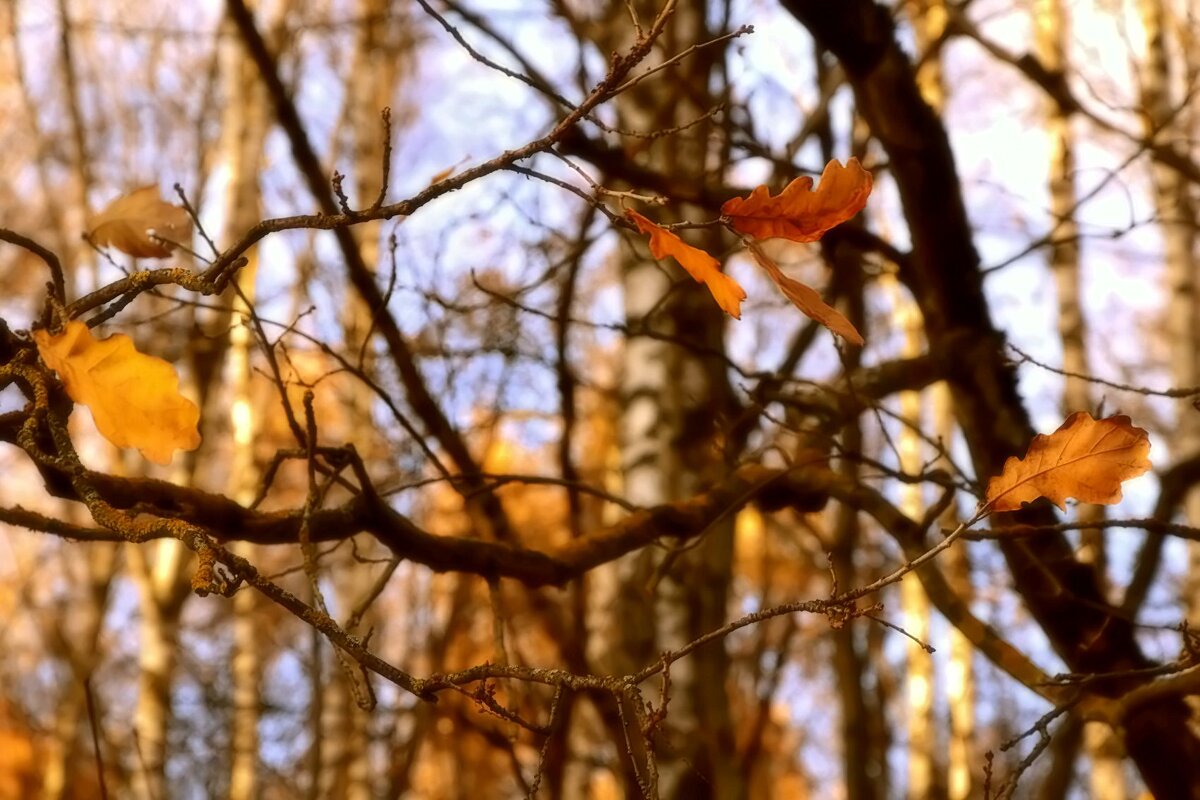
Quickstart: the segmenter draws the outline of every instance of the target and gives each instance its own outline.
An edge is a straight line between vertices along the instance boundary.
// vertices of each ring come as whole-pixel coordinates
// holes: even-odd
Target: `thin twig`
[[[1075,372],[1052,366],[1036,359],[1009,341],[1007,345],[1010,349],[1017,353],[1021,361],[1029,363],[1047,371],[1067,377],[1073,378],[1119,390],[1149,396],[1158,396],[1177,399],[1200,396],[1200,387],[1157,389],[1114,382],[1088,374]]]

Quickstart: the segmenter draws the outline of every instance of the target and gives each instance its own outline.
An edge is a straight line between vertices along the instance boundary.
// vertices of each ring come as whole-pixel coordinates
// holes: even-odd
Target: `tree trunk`
[[[955,626],[949,631],[950,645],[945,685],[950,720],[946,789],[949,800],[967,800],[973,796],[973,773],[977,772],[979,761],[974,746],[975,724],[975,683],[973,667],[974,648],[968,638]],[[953,592],[966,603],[970,603],[974,593],[971,578],[971,565],[968,549],[960,544],[944,553],[944,563],[947,583]],[[955,430],[951,395],[947,386],[940,382],[932,388],[932,408],[938,440],[946,451],[951,447]],[[961,521],[955,504],[951,504],[938,521],[943,530],[953,530]],[[942,458],[936,466],[949,470],[950,465]]]
[[[1200,310],[1195,275],[1195,209],[1190,193],[1193,187],[1177,172],[1156,162],[1151,167],[1155,209],[1163,241],[1165,294],[1168,298],[1166,313],[1166,346],[1169,352],[1172,381],[1177,386],[1188,387],[1200,384],[1200,363],[1197,348],[1200,344]],[[1145,35],[1146,52],[1140,73],[1141,101],[1146,137],[1159,141],[1165,140],[1172,131],[1180,131],[1180,107],[1185,101],[1174,100],[1173,70],[1167,42],[1167,13],[1162,0],[1138,0],[1137,6]],[[1189,398],[1177,400],[1175,426],[1171,438],[1171,458],[1177,463],[1200,455],[1200,416]],[[1200,552],[1200,543],[1188,541],[1188,565],[1181,587],[1181,598],[1190,624],[1200,624]],[[1183,501],[1188,525],[1200,525],[1200,489],[1193,488]]]
[[[109,588],[117,570],[118,545],[98,543],[87,547],[82,559],[64,551],[64,569],[72,585],[82,588],[82,600],[73,604],[69,615],[53,622],[59,627],[55,651],[69,669],[54,715],[50,742],[43,757],[40,796],[43,800],[58,800],[68,793],[79,755],[76,751],[77,738],[89,714],[84,684],[101,658],[97,648],[108,602]],[[61,26],[57,52],[59,76],[63,84],[70,135],[69,178],[62,220],[64,239],[73,243],[71,249],[61,255],[73,259],[66,262],[77,281],[81,272],[94,285],[96,262],[91,250],[77,245],[79,234],[85,227],[92,168],[88,133],[90,129],[81,105],[75,52],[77,32],[66,0],[58,0],[57,11]],[[77,516],[79,507],[66,511],[68,517]]]
[[[138,694],[134,714],[133,725],[138,754],[131,779],[133,796],[150,800],[168,796],[165,775],[168,736],[171,719],[171,697],[178,642],[179,616],[190,589],[187,578],[188,552],[177,540],[166,540],[158,542],[127,546],[125,552],[130,574],[138,589],[141,615],[139,623],[140,635]]]
[[[98,650],[100,634],[109,600],[109,590],[116,571],[118,547],[112,544],[89,545],[86,558],[79,559],[65,553],[64,571],[74,585],[84,590],[72,606],[70,615],[53,621],[58,628],[54,633],[55,655],[69,668],[54,712],[52,732],[42,758],[42,779],[39,796],[43,800],[59,800],[70,795],[73,779],[80,769],[83,753],[77,750],[80,733],[88,723],[89,711],[84,685],[101,659]],[[90,747],[86,750],[88,761],[97,757]]]
[[[626,318],[631,329],[647,333],[627,338],[620,392],[623,406],[619,435],[626,497],[635,504],[650,506],[690,496],[723,467],[718,442],[719,424],[734,403],[721,358],[699,354],[723,352],[723,315],[704,290],[680,272],[673,262],[656,262],[640,255],[629,258],[624,267]],[[713,526],[699,543],[685,551],[664,553],[655,547],[626,557],[589,578],[590,631],[589,654],[596,669],[620,675],[649,664],[658,652],[679,647],[725,622],[733,551],[733,524],[729,519]],[[712,644],[671,665],[669,694],[655,703],[667,703],[667,715],[652,741],[659,777],[657,791],[662,798],[741,798],[746,793],[734,747],[727,682],[729,663],[723,644]],[[646,81],[617,99],[621,127],[648,133],[691,123],[716,104],[709,91],[720,46],[697,51],[678,66],[678,82]],[[708,142],[714,127],[706,121],[663,140],[639,140],[634,157],[702,183],[710,170]],[[688,0],[679,5],[656,52],[678,53],[711,37],[706,22],[707,2]],[[658,3],[635,3],[644,21],[657,11]],[[629,14],[623,2],[610,7],[614,19]],[[596,42],[606,52],[614,51],[615,42]],[[688,89],[687,101],[679,103],[678,86]],[[627,779],[627,793],[641,790]]]
[[[228,103],[223,121],[223,148],[227,183],[225,199],[225,240],[230,241],[260,220],[262,208],[259,185],[263,148],[269,125],[268,105],[262,83],[239,38],[228,36],[221,70]],[[263,603],[253,590],[245,586],[232,597],[233,648],[231,653],[232,685],[229,800],[251,800],[259,795],[259,735],[262,660],[262,636],[256,625]],[[252,374],[250,358],[255,346],[248,322],[249,307],[256,297],[257,251],[250,250],[248,264],[236,275],[240,296],[231,296],[226,377],[230,401],[231,460],[227,491],[238,502],[246,506],[254,500],[259,479],[253,447],[259,426],[250,388]],[[230,548],[253,563],[259,553],[253,545],[238,544]]]
[[[931,609],[929,600],[917,576],[911,573],[900,583],[900,602],[904,629],[913,638],[906,640],[906,667],[904,678],[908,751],[906,796],[912,800],[937,797],[942,790],[936,754],[937,733],[934,712],[934,693],[935,681],[933,655],[924,647],[929,642]],[[896,437],[901,473],[919,475],[924,465],[922,430],[922,395],[916,391],[900,392],[900,428]],[[911,358],[920,355],[922,324],[919,309],[891,277],[894,326],[903,334],[902,357]],[[910,518],[920,520],[925,510],[923,487],[920,483],[907,483],[901,487],[900,510]]]
[[[908,730],[908,767],[907,798],[917,800],[939,796],[944,788],[935,756],[937,735],[934,711],[934,656],[922,646],[929,640],[931,611],[930,602],[915,573],[902,581],[900,588],[902,617],[905,630],[916,639],[906,641],[907,666],[904,679]],[[909,6],[916,42],[922,56],[916,80],[921,94],[936,113],[941,113],[946,102],[938,42],[946,26],[946,10],[941,0],[913,0]],[[897,435],[900,471],[912,475],[920,474],[925,461],[922,436],[923,396],[919,391],[903,391],[899,396],[901,426]],[[921,354],[923,347],[923,321],[914,301],[897,286],[894,276],[888,276],[892,290],[894,327],[903,335],[901,357],[914,358]],[[912,483],[901,487],[900,509],[912,519],[921,519],[925,509],[922,484]]]
[[[1077,196],[1075,185],[1074,142],[1070,112],[1053,99],[1046,98],[1046,125],[1050,147],[1050,210],[1053,221],[1049,258],[1057,292],[1059,313],[1058,326],[1063,350],[1062,365],[1065,372],[1062,407],[1064,418],[1077,410],[1091,410],[1090,385],[1084,376],[1090,374],[1085,335],[1085,319],[1080,297],[1082,280],[1080,257],[1079,229],[1075,219]],[[1090,795],[1098,800],[1122,800],[1127,796],[1121,746],[1110,726],[1102,722],[1086,722],[1082,741],[1092,763],[1090,778]],[[1038,0],[1034,10],[1035,42],[1038,56],[1048,69],[1063,75],[1068,67],[1069,20],[1062,0]],[[1102,591],[1108,591],[1107,556],[1103,529],[1098,527],[1081,530],[1077,556],[1082,563],[1092,565]],[[1101,521],[1105,515],[1102,506],[1080,505],[1076,513],[1080,522]]]
[[[868,656],[855,633],[860,627],[852,623],[833,629],[831,633],[834,645],[834,668],[840,711],[840,737],[842,768],[847,800],[874,800],[887,797],[890,774],[885,747],[880,747],[877,732],[885,729],[879,697],[872,698],[866,685]],[[862,584],[855,562],[855,554],[860,544],[861,529],[858,511],[842,503],[834,509],[833,538],[829,548],[830,567],[842,590]],[[847,318],[860,330],[865,328],[861,278],[855,277],[848,300]],[[859,420],[855,417],[842,432],[842,445],[847,453],[862,452],[862,436]],[[845,267],[845,275],[861,276],[860,264],[839,262],[838,253],[828,254],[836,267]],[[853,459],[842,459],[838,467],[845,475],[858,476],[861,466]],[[860,366],[861,351],[855,347],[846,353],[846,369],[853,370]]]
[[[402,20],[388,19],[389,3],[385,0],[360,0],[356,5],[359,23],[347,77],[346,114],[354,190],[350,202],[356,207],[368,207],[377,200],[383,187],[386,136],[395,136],[395,129],[385,130],[381,114],[391,106],[403,67],[411,55],[400,33],[408,29]],[[369,755],[371,712],[360,707],[350,682],[360,679],[340,667],[336,652],[314,674],[314,695],[321,694],[320,729],[313,734],[320,739],[320,797],[335,796],[349,800],[364,800],[372,795]],[[343,357],[371,377],[377,372],[370,332],[376,309],[369,308],[357,291],[348,291],[342,306]],[[373,419],[374,393],[364,382],[354,381],[345,398],[346,424],[342,435],[349,435],[363,459],[371,460],[377,440]],[[330,567],[337,614],[343,614],[358,604],[360,591],[371,584],[371,566],[344,557]],[[364,264],[374,276],[380,269],[382,222],[370,222],[355,228],[355,241]],[[373,544],[366,536],[359,546],[370,549]]]
[[[944,128],[917,90],[911,63],[897,41],[894,22],[887,8],[869,0],[850,0],[834,5],[818,0],[783,0],[784,4],[842,64],[858,98],[859,108],[889,157],[911,236],[912,252],[901,264],[901,278],[915,295],[923,313],[931,348],[944,344],[949,333],[969,337],[970,343],[956,348],[950,368],[955,410],[979,476],[998,474],[1006,458],[1024,450],[1034,433],[983,295],[982,278],[952,154]],[[1082,672],[1122,672],[1150,664],[1138,645],[1130,621],[1107,604],[1090,566],[1080,563],[1063,535],[1049,534],[1000,544],[1018,589],[1029,609],[1070,669]],[[1152,792],[1160,796],[1189,797],[1200,783],[1200,741],[1187,727],[1189,712],[1179,698],[1167,698],[1130,713],[1125,721],[1125,743]],[[1053,513],[1027,508],[1011,518],[1035,524],[1054,523]],[[1133,678],[1097,688],[1115,697],[1127,691],[1137,682]]]

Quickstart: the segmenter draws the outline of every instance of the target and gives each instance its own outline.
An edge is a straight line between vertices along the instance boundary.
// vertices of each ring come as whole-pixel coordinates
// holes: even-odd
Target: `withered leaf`
[[[986,507],[992,511],[1012,511],[1040,497],[1047,498],[1061,509],[1070,497],[1082,502],[1108,505],[1121,501],[1121,482],[1147,472],[1151,466],[1147,456],[1151,445],[1146,431],[1133,425],[1129,417],[1122,415],[1096,420],[1081,410],[1073,414],[1051,435],[1040,434],[1033,439],[1024,459],[1009,457],[1000,475],[989,480],[985,498]]]
[[[747,241],[747,247],[758,264],[763,268],[785,296],[806,315],[853,344],[860,346],[864,345],[864,339],[851,322],[834,308],[823,301],[819,293],[807,285],[784,274],[775,262],[753,241]]]
[[[638,228],[642,233],[648,235],[651,253],[657,260],[671,255],[697,282],[704,283],[723,311],[740,320],[740,302],[746,298],[745,290],[731,277],[721,271],[719,262],[706,252],[686,244],[676,235],[634,211],[628,209],[625,214]]]
[[[757,186],[748,197],[729,199],[722,207],[722,212],[736,231],[760,239],[783,238],[798,242],[815,242],[828,230],[851,218],[864,208],[873,184],[872,174],[862,167],[856,158],[850,158],[845,166],[835,160],[829,162],[824,170],[818,188],[813,192],[813,179],[807,176],[796,178],[778,195],[772,198],[766,185]]]
[[[137,448],[143,456],[158,464],[169,464],[176,449],[194,450],[200,443],[198,406],[178,393],[179,380],[174,368],[164,360],[137,352],[129,336],[117,334],[101,340],[94,339],[85,323],[75,320],[69,322],[64,332],[55,336],[42,329],[33,333],[42,360],[58,374],[71,400],[89,407],[98,430],[116,446]]]
[[[88,221],[88,238],[98,246],[111,246],[133,257],[158,258],[168,257],[174,248],[172,243],[189,244],[191,240],[191,219],[184,208],[166,202],[160,196],[157,186],[149,185],[138,189],[113,201],[103,210]]]

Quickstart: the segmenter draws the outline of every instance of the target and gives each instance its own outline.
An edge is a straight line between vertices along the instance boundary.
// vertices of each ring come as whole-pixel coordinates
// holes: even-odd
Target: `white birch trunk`
[[[223,240],[230,241],[259,220],[261,208],[258,179],[268,125],[269,102],[238,37],[229,36],[225,41],[221,67],[227,103],[223,120],[223,147],[227,183],[225,201]],[[230,740],[229,800],[251,800],[259,795],[259,737],[261,678],[263,663],[261,632],[256,627],[262,600],[251,589],[243,588],[232,597],[233,647],[231,657],[232,701]],[[225,375],[229,394],[232,447],[227,492],[242,505],[252,503],[259,479],[254,456],[254,441],[259,426],[250,390],[251,368],[250,359],[254,344],[247,322],[247,302],[253,304],[256,294],[257,250],[247,253],[249,261],[236,278],[245,301],[231,297],[232,315]],[[253,562],[257,558],[256,547],[239,543],[230,549]]]

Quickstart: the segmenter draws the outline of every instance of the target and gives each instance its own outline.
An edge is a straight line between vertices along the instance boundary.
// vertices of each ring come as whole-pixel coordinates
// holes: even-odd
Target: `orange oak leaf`
[[[114,200],[103,210],[88,221],[88,238],[99,247],[109,245],[131,256],[153,258],[162,258],[170,255],[175,243],[189,244],[191,240],[191,220],[186,210],[161,199],[157,186],[150,184]]]
[[[634,211],[628,209],[625,214],[638,228],[642,233],[649,236],[649,247],[656,260],[671,256],[698,282],[704,283],[720,307],[734,318],[740,319],[740,302],[746,298],[745,290],[731,277],[721,271],[719,262],[706,252],[686,244],[676,235]]]
[[[864,345],[864,339],[850,321],[834,308],[825,303],[818,292],[805,284],[787,276],[765,253],[755,242],[746,240],[747,247],[758,264],[763,268],[785,296],[806,315],[853,344],[860,346]]]
[[[760,239],[783,238],[798,242],[812,242],[818,240],[826,231],[851,218],[864,208],[873,184],[872,175],[852,156],[844,166],[836,160],[830,161],[824,169],[818,188],[813,192],[813,179],[807,176],[796,178],[777,197],[771,197],[766,185],[757,186],[748,197],[730,199],[722,205],[722,212],[736,231]]]
[[[1008,458],[1000,475],[989,480],[985,498],[986,507],[992,511],[1012,511],[1024,504],[1045,496],[1062,510],[1068,497],[1082,502],[1110,505],[1122,498],[1121,482],[1147,472],[1152,467],[1147,457],[1150,447],[1148,432],[1131,424],[1130,417],[1122,415],[1096,420],[1083,411],[1072,414],[1052,435],[1040,434],[1033,439],[1024,459]]]
[[[116,446],[137,448],[148,460],[164,465],[169,463],[176,449],[194,450],[200,443],[198,406],[178,393],[179,380],[174,368],[164,360],[137,352],[129,336],[117,334],[101,340],[94,339],[85,323],[76,320],[69,322],[63,334],[53,335],[42,329],[33,333],[42,360],[58,374],[72,400],[88,407],[101,434]]]

